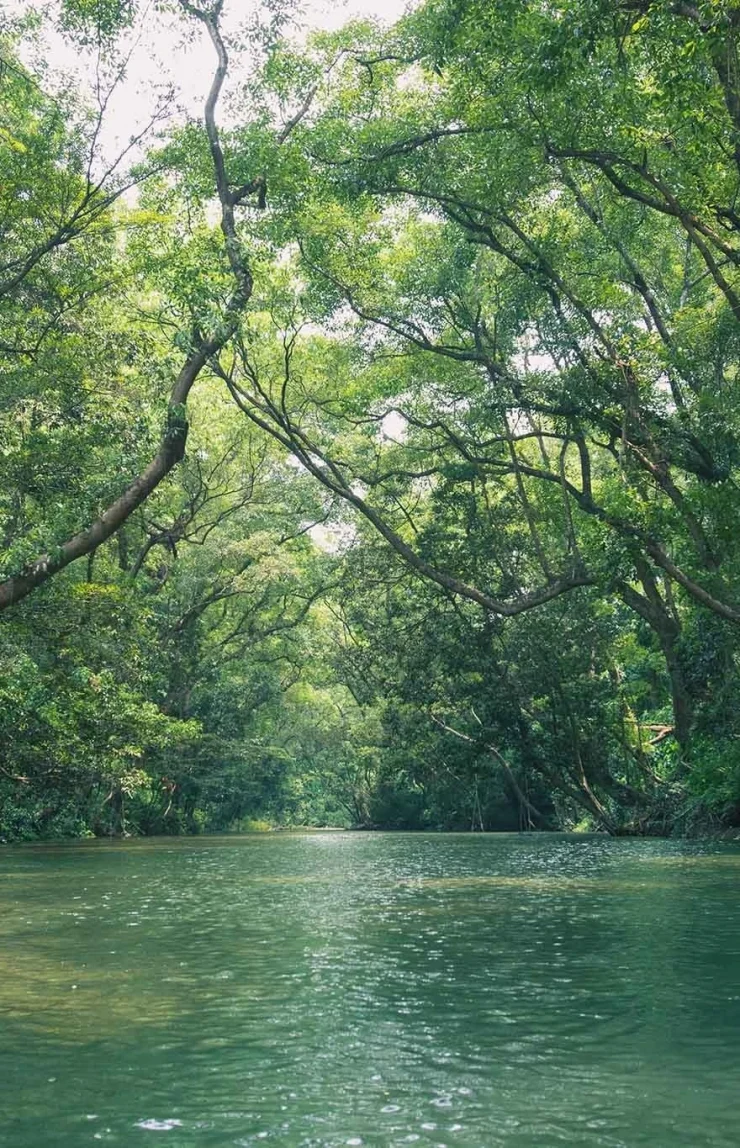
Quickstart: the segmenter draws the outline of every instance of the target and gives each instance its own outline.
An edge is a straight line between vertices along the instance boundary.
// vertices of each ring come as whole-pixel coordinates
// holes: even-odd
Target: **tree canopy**
[[[21,60],[34,20],[16,21],[0,40],[0,453],[0,828],[7,836],[83,832],[179,832],[267,823],[449,828],[551,828],[587,824],[613,833],[672,832],[735,824],[740,816],[738,447],[740,294],[740,12],[732,2],[425,0],[389,28],[368,20],[297,36],[292,5],[269,2],[236,31],[225,2],[173,5],[212,80],[201,117],[177,117],[171,97],[155,99],[140,134],[111,159],[100,140],[112,89],[125,81],[125,40],[143,17],[134,2],[65,0],[54,30],[99,62],[94,98],[37,74]]]

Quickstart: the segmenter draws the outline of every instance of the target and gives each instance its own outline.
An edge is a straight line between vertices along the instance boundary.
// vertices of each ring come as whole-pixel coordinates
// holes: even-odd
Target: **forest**
[[[138,0],[64,0],[50,9],[10,3],[0,27],[0,837],[7,841],[44,837],[203,833],[287,826],[468,830],[596,829],[614,835],[722,833],[740,825],[740,7],[731,0],[421,0],[393,23],[363,19],[313,30],[291,0],[172,0],[147,7]],[[182,111],[175,90],[151,90],[146,120],[132,137],[111,150],[108,115],[145,19],[187,42],[205,94],[197,114]],[[50,36],[88,63],[90,84],[61,73],[43,61]]]

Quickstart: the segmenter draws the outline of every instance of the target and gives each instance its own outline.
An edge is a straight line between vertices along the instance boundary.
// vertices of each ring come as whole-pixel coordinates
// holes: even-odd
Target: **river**
[[[731,845],[558,836],[307,833],[7,847],[0,851],[0,1145],[9,1148],[66,1148],[102,1144],[172,1148],[272,1144],[285,1148],[416,1144],[423,1148],[547,1148],[558,1145],[616,1148],[736,1148],[740,1139],[740,849]]]

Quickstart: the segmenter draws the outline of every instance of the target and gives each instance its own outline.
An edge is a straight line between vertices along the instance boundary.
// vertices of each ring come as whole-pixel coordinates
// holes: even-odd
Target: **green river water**
[[[172,1148],[266,1144],[328,1148],[343,1145],[541,1148],[558,1145],[616,1148],[736,1148],[740,1142],[740,849],[731,845],[558,836],[311,833],[2,848],[0,852],[0,1146],[11,1148],[67,1148],[99,1144]]]

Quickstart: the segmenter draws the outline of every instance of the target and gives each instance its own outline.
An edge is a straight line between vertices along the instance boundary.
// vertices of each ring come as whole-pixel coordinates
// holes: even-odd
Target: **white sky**
[[[124,80],[117,88],[106,109],[100,148],[106,159],[116,155],[147,123],[161,93],[170,85],[175,91],[180,114],[201,117],[205,98],[213,73],[214,53],[204,31],[198,28],[194,39],[187,41],[194,24],[181,14],[172,15],[154,11],[152,0],[143,0],[141,16],[131,39],[133,49]],[[317,29],[336,30],[352,18],[369,17],[390,24],[407,8],[407,0],[303,0],[301,22],[305,30]],[[72,76],[79,85],[94,89],[95,63],[93,54],[86,57],[57,34],[47,30],[40,50],[35,53],[37,63],[40,57],[51,69],[50,81],[59,82],[63,76]],[[222,22],[225,32],[234,31],[255,10],[256,0],[226,0]],[[37,0],[6,0],[11,11],[19,12],[37,6]],[[230,79],[238,83],[239,55],[232,50]],[[34,53],[27,51],[27,63],[34,64]]]

